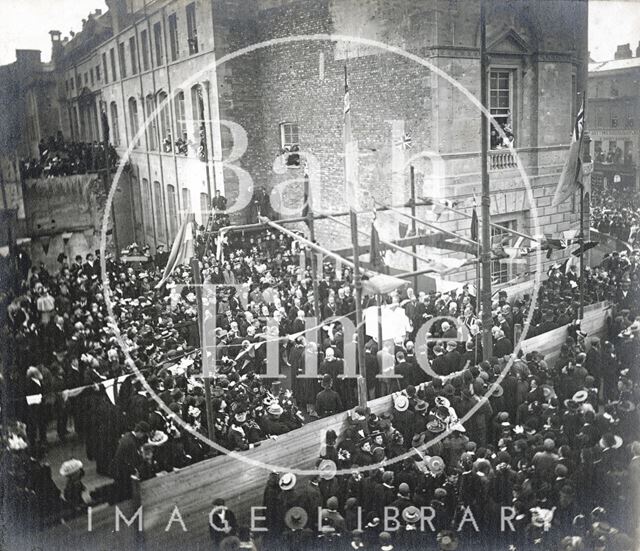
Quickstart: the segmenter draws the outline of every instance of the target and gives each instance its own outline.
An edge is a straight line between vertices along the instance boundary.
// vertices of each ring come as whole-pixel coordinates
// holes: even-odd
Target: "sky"
[[[15,61],[15,49],[41,49],[43,62],[50,60],[50,38],[48,31],[54,29],[61,31],[63,37],[68,36],[70,30],[81,31],[81,20],[97,8],[106,11],[105,0],[0,0],[0,58],[0,66]],[[612,59],[618,44],[630,43],[634,54],[640,40],[640,0],[589,0],[589,49],[594,60],[601,61]]]
[[[613,58],[617,45],[629,43],[634,56],[640,40],[640,0],[589,0],[589,49],[591,57],[596,61],[605,61]]]
[[[69,36],[70,29],[78,33],[82,27],[82,19],[86,19],[89,13],[101,8],[105,14],[107,8],[104,0],[0,0],[0,65],[4,65],[15,61],[15,49],[38,49],[42,51],[42,61],[49,61],[51,54],[51,41],[48,31],[53,30],[61,30],[62,37]]]

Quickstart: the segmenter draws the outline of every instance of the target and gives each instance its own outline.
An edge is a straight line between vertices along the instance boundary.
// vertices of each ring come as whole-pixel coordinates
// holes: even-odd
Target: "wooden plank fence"
[[[141,483],[139,502],[143,508],[144,534],[137,534],[132,528],[121,529],[120,533],[115,532],[115,511],[113,507],[104,507],[93,514],[93,532],[87,532],[87,518],[83,517],[66,526],[56,528],[42,541],[53,549],[159,549],[164,548],[209,549],[208,520],[214,498],[223,498],[228,506],[237,514],[240,523],[248,523],[251,506],[262,506],[263,493],[269,472],[273,470],[281,472],[291,469],[313,469],[327,430],[332,429],[339,433],[345,428],[348,414],[346,412],[310,423],[275,440],[265,441],[258,447],[241,455],[254,463],[244,462],[235,457],[225,455],[206,460],[176,472],[155,478]],[[552,361],[568,333],[566,326],[524,341],[523,352],[538,350]],[[602,334],[606,328],[606,321],[610,314],[610,306],[605,302],[586,307],[583,326],[589,335]],[[368,402],[372,413],[380,414],[393,408],[390,395]],[[136,509],[137,500],[119,505],[129,518]],[[166,530],[176,506],[187,530],[183,531],[180,523],[176,521]],[[298,484],[308,477],[299,475]]]
[[[561,346],[565,341],[568,335],[568,325],[567,325],[523,341],[522,345],[522,349],[525,354],[532,351],[538,351],[544,354],[546,359],[553,361],[558,356]],[[601,336],[606,332],[607,326],[607,319],[611,317],[611,305],[607,302],[602,302],[589,305],[584,307],[584,318],[581,325],[582,329],[590,336]]]

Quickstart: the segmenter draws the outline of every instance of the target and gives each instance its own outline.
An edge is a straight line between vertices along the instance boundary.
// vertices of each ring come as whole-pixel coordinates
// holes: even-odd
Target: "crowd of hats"
[[[596,336],[578,343],[568,338],[561,356],[553,366],[536,352],[506,365],[506,359],[480,363],[447,379],[437,379],[393,394],[392,410],[379,415],[359,406],[350,411],[345,429],[339,435],[330,429],[324,436],[324,445],[316,464],[316,476],[302,478],[285,471],[267,483],[264,506],[278,511],[263,539],[293,548],[370,549],[547,549],[580,550],[587,549],[633,551],[640,505],[640,490],[636,479],[640,470],[640,426],[637,406],[640,399],[640,327],[631,326],[619,333],[611,333],[612,348],[602,347]],[[513,507],[513,530],[501,531],[500,507]],[[603,393],[603,380],[613,378],[615,389],[608,398]],[[466,512],[474,517],[479,533],[469,523],[458,530]],[[392,515],[399,523],[385,521],[385,515]]]
[[[594,186],[592,192],[590,217],[592,226],[604,234],[609,234],[633,245],[637,246],[639,242],[638,230],[640,230],[640,194],[627,190],[619,190],[614,188],[604,189]]]
[[[23,178],[43,178],[96,172],[107,168],[107,159],[104,143],[100,142],[91,143],[66,141],[59,132],[57,137],[50,136],[47,140],[43,139],[39,144],[39,158],[25,159],[20,161],[20,170]],[[118,166],[119,157],[114,147],[110,144],[108,147],[109,165],[113,171]]]
[[[588,273],[585,297],[592,301],[609,298],[625,306],[617,312],[607,341],[598,349],[598,361],[584,357],[586,344],[579,327],[562,347],[560,361],[552,367],[535,353],[517,361],[501,381],[504,358],[469,366],[445,380],[437,378],[425,385],[410,385],[395,397],[394,410],[377,417],[359,409],[352,412],[352,424],[323,456],[322,472],[386,462],[438,438],[443,439],[414,457],[390,465],[395,493],[407,494],[397,481],[406,479],[412,501],[421,492],[413,479],[428,481],[424,502],[466,503],[456,496],[465,473],[473,473],[472,484],[485,488],[477,479],[494,481],[505,465],[520,499],[515,503],[528,522],[532,508],[548,509],[561,492],[531,464],[539,450],[558,457],[556,466],[567,468],[567,481],[559,489],[574,489],[574,504],[596,502],[593,495],[629,499],[624,491],[613,493],[590,487],[591,497],[578,500],[575,495],[587,486],[576,482],[586,465],[602,464],[602,456],[616,455],[617,473],[628,465],[629,444],[637,438],[628,419],[636,416],[637,348],[640,323],[634,320],[637,255],[611,255],[602,266]],[[204,434],[208,433],[202,381],[193,375],[201,370],[197,352],[196,299],[188,266],[178,267],[164,289],[153,290],[161,269],[150,261],[141,272],[107,257],[114,317],[108,317],[97,258],[68,265],[62,256],[60,272],[52,275],[41,266],[28,271],[19,295],[5,297],[13,332],[14,363],[2,385],[5,395],[22,397],[7,409],[9,415],[25,420],[27,449],[19,451],[20,441],[10,434],[12,455],[34,453],[47,421],[69,414],[89,453],[107,474],[121,432],[149,422],[147,444],[157,450],[158,467],[167,470],[204,458],[211,453],[176,421],[177,416]],[[266,339],[278,338],[280,359],[296,370],[304,365],[293,362],[293,350],[316,352],[322,361],[326,349],[342,355],[343,337],[340,325],[324,326],[323,341],[318,347],[298,336],[293,343],[288,336],[297,333],[296,317],[313,314],[311,267],[300,267],[300,250],[288,237],[267,231],[258,236],[235,234],[222,247],[223,261],[207,250],[202,258],[202,276],[207,283],[245,283],[248,305],[232,290],[222,289],[217,297],[219,338],[218,376],[213,380],[213,413],[215,438],[231,449],[242,450],[300,425],[305,407],[311,405],[321,382],[283,390],[264,381]],[[354,315],[349,271],[327,263],[318,286],[322,317]],[[554,268],[540,293],[542,301],[534,316],[559,315],[563,301],[575,308],[576,294],[572,272]],[[454,311],[473,316],[473,297],[466,291],[461,294],[422,293],[418,299],[428,316]],[[147,378],[144,386],[131,375],[114,393],[112,404],[100,382],[133,371],[117,343],[116,324],[135,363]],[[28,406],[22,398],[33,380],[46,398],[57,390],[98,383],[66,403],[55,399]],[[496,321],[506,328],[526,306],[526,299],[506,309],[508,296],[503,293],[496,302]],[[624,502],[605,503],[609,522],[618,521]],[[41,291],[45,289],[55,298],[55,312],[40,309]],[[488,389],[493,395],[468,421],[460,422]],[[104,418],[113,415],[120,429],[105,439]],[[407,311],[421,312],[412,299],[389,298]],[[379,483],[375,469],[349,484]],[[336,491],[340,509],[353,496],[363,506],[364,492],[349,497]],[[395,344],[412,359],[410,340]],[[149,387],[171,411],[169,415],[148,393]],[[606,469],[598,480],[619,486]],[[355,395],[346,393],[345,406],[353,407]],[[414,334],[424,319],[412,316]],[[278,320],[276,333],[266,325],[269,319]],[[595,402],[594,389],[600,385],[600,404]],[[439,334],[452,330],[440,325]],[[335,473],[329,480],[344,480]],[[479,507],[478,497],[469,505]]]

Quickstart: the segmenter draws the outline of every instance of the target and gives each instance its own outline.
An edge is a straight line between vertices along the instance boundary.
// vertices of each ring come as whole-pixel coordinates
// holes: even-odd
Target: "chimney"
[[[16,63],[26,69],[34,70],[40,67],[41,61],[41,50],[36,50],[16,49]]]
[[[632,57],[632,53],[629,42],[626,44],[618,45],[614,57],[615,60],[622,59],[627,59]]]
[[[102,15],[102,9],[96,9],[95,12],[95,16],[98,17]]]
[[[50,30],[49,33],[51,37],[52,47],[51,54],[51,58],[54,62],[59,59],[63,51],[63,43],[61,40],[61,32],[58,30]]]
[[[112,27],[114,35],[119,33],[127,24],[127,16],[128,12],[126,0],[105,0],[108,8],[108,12],[111,17]]]

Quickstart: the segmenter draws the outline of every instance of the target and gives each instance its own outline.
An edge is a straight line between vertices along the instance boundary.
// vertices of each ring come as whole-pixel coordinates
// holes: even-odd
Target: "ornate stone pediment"
[[[513,29],[511,28],[502,32],[488,44],[487,51],[493,54],[522,55],[532,54],[532,49],[526,40]]]

